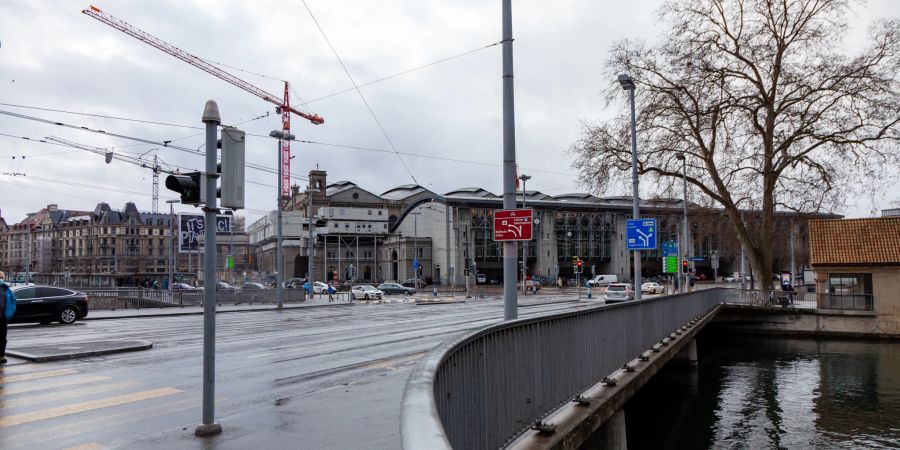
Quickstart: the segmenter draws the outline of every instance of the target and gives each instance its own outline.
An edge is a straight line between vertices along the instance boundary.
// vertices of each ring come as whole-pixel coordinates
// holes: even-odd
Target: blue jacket
[[[13,316],[15,312],[16,308],[16,298],[14,293],[8,285],[4,283],[0,283],[0,290],[3,290],[5,293],[5,298],[3,312],[6,320],[10,320]]]

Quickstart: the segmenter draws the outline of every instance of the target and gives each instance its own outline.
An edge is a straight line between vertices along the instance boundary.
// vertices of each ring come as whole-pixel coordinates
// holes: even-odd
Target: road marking
[[[10,435],[8,436],[11,448],[24,447],[34,448],[35,443],[48,441],[56,439],[60,436],[72,436],[101,429],[108,429],[114,426],[119,427],[127,423],[142,421],[151,418],[199,407],[201,402],[196,399],[185,399],[179,401],[132,410],[64,424]]]
[[[78,373],[78,371],[71,369],[57,369],[59,370],[54,370],[38,372],[25,373],[17,375],[0,376],[0,384],[12,383],[13,382],[24,381],[43,378],[67,375]]]
[[[171,395],[184,392],[180,390],[172,388],[157,389],[85,402],[37,411],[33,412],[14,415],[4,417],[0,417],[0,428],[8,427],[36,421],[43,420],[105,408]]]
[[[64,450],[103,450],[109,447],[98,443],[91,442],[93,443],[88,443],[76,446],[70,447]]]
[[[124,382],[105,384],[93,387],[70,390],[22,397],[14,399],[5,399],[0,398],[0,409],[7,408],[26,406],[53,400],[59,400],[75,398],[127,388],[135,387],[141,384],[137,382],[130,381]]]
[[[86,377],[68,379],[52,383],[40,384],[33,384],[25,386],[19,386],[11,388],[7,388],[4,386],[0,386],[0,394],[5,395],[9,395],[56,388],[100,381],[110,380],[112,377],[104,376],[88,376]]]

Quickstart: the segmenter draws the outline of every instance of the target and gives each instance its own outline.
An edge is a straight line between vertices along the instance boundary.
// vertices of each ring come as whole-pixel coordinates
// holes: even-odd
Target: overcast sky
[[[281,125],[274,106],[80,13],[81,5],[68,1],[6,0],[0,3],[0,99],[2,103],[198,126],[205,100],[217,100],[224,124],[236,124],[270,112],[270,116],[240,125],[246,132],[264,135]],[[624,2],[526,0],[514,2],[517,157],[522,171],[533,176],[527,187],[553,195],[583,190],[571,169],[567,148],[576,140],[580,121],[609,117],[617,111],[605,109],[600,93],[612,80],[603,79],[603,64],[612,41],[627,37],[654,40],[660,29],[654,14],[660,0]],[[233,71],[238,76],[270,92],[281,95],[281,79],[289,80],[297,95],[308,101],[353,87],[300,1],[106,1],[96,6],[192,54],[275,78]],[[361,89],[398,151],[499,165],[502,160],[501,46],[495,46]],[[306,0],[355,80],[360,84],[500,41],[500,2],[479,0],[387,1],[355,0]],[[105,165],[102,157],[85,151],[0,136],[0,172],[28,174],[25,178],[0,175],[0,210],[10,224],[52,202],[65,209],[91,209],[102,200],[118,208],[131,199],[142,210],[151,210],[151,171],[119,162]],[[292,172],[303,176],[316,166],[328,172],[329,181],[350,180],[377,194],[413,180],[394,154],[310,144],[294,144]],[[326,123],[317,127],[294,116],[291,130],[301,140],[387,150],[392,148],[355,91],[308,103],[307,110],[323,115]],[[166,163],[199,169],[203,158],[179,151],[0,115],[0,133],[35,138],[54,136],[130,154],[158,155]],[[403,156],[417,182],[439,193],[473,185],[501,193],[501,167]],[[168,140],[195,149],[204,144],[198,130],[4,106],[0,109],[157,141]],[[873,0],[853,13],[847,44],[861,44],[866,24],[876,17],[900,15],[900,0]],[[272,139],[252,136],[247,140],[248,161],[274,168],[278,157]],[[257,210],[274,209],[275,187],[247,185],[247,207]],[[842,212],[852,217],[868,216],[874,204],[867,199]],[[900,199],[900,188],[893,187],[873,207],[885,208]],[[276,175],[247,169],[247,179],[275,185]],[[161,186],[161,210],[167,211],[166,199],[174,198]],[[95,185],[99,188],[75,186],[66,182]],[[247,212],[251,221],[260,214]]]

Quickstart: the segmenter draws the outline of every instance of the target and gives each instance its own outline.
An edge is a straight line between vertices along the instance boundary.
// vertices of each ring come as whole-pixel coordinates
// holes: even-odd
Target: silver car
[[[628,301],[634,299],[634,293],[630,284],[620,283],[613,283],[608,286],[605,296],[605,300],[607,303]]]

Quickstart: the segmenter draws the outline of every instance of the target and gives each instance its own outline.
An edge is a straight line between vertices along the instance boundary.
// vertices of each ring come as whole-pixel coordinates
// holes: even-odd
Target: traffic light
[[[583,262],[581,259],[577,259],[576,262],[576,272],[579,273],[583,273]]]
[[[206,181],[203,176],[202,172],[190,172],[190,173],[170,175],[166,178],[166,188],[177,193],[181,194],[181,203],[197,206],[206,203]],[[217,199],[221,197],[221,188],[217,187],[216,195]],[[217,173],[221,173],[222,163],[217,163]]]
[[[688,271],[688,262],[687,260],[683,260],[682,263],[682,268],[685,273]]]
[[[169,175],[166,179],[165,185],[167,189],[181,194],[181,203],[185,204],[196,205],[201,204],[201,186],[202,176],[201,172],[192,172],[178,175]]]

